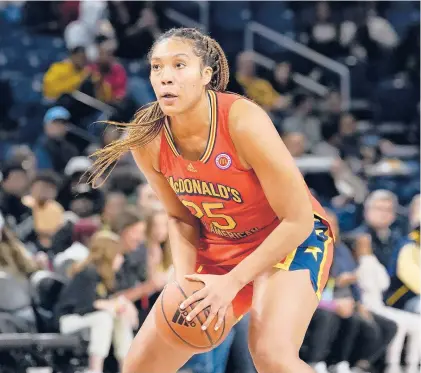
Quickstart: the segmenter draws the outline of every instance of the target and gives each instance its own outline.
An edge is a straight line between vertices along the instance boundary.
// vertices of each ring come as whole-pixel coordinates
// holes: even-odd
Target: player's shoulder
[[[238,96],[237,100],[234,101],[230,107],[228,117],[228,121],[230,133],[237,132],[250,131],[254,131],[258,129],[262,130],[266,123],[272,124],[271,120],[266,111],[257,104],[251,100],[247,98],[242,96]]]
[[[160,172],[159,160],[160,160],[161,141],[162,137],[162,130],[157,136],[153,138],[150,142],[143,146],[132,149],[132,153],[135,159],[142,164],[142,165],[155,170],[155,171]]]

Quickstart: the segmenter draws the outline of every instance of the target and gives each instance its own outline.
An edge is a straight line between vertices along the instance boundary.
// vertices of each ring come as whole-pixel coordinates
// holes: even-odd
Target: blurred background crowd
[[[220,42],[230,61],[231,75],[229,90],[247,96],[266,109],[314,194],[329,211],[338,239],[331,276],[300,353],[319,373],[380,372],[418,372],[421,355],[420,329],[419,152],[420,2],[361,2],[225,1],[221,2],[35,1],[0,1],[0,372],[23,372],[30,367],[50,367],[57,372],[117,372],[136,331],[142,323],[172,271],[166,213],[128,153],[98,190],[87,184],[93,151],[119,138],[123,133],[97,122],[102,120],[129,121],[137,108],[155,99],[148,81],[147,51],[161,32],[176,26],[202,27]],[[194,373],[256,372],[247,349],[247,316],[238,323],[225,342],[213,352],[194,356],[182,370]]]

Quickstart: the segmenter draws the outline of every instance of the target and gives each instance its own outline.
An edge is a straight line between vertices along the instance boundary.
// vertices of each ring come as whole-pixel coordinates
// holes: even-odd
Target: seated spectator
[[[383,266],[387,268],[391,260],[393,251],[401,238],[400,234],[393,230],[393,224],[396,219],[396,210],[398,206],[397,198],[392,192],[385,190],[376,190],[368,196],[364,204],[364,223],[352,233],[355,238],[362,234],[368,233],[371,237],[372,247],[374,254]]]
[[[120,244],[122,252],[125,257],[122,269],[119,273],[119,289],[124,290],[123,295],[133,301],[140,299],[145,294],[139,289],[143,287],[135,288],[139,284],[143,284],[147,277],[147,257],[146,250],[144,246],[145,240],[145,231],[146,227],[144,215],[132,206],[127,206],[115,219],[111,224],[111,230],[120,236]]]
[[[420,286],[419,277],[421,272],[420,265],[420,227],[419,204],[420,197],[418,194],[412,201],[410,209],[410,221],[412,230],[408,237],[403,239],[398,243],[393,252],[388,270],[391,278],[391,283],[385,295],[387,305],[398,309],[402,309],[411,312],[420,314]]]
[[[152,212],[150,212],[146,219],[146,239],[145,244],[147,252],[148,272],[148,279],[152,280],[155,284],[157,292],[160,292],[164,287],[168,281],[173,269],[172,264],[171,252],[170,252],[168,232],[168,217],[164,209],[156,209]]]
[[[243,87],[247,97],[254,101],[268,111],[275,110],[284,110],[289,104],[289,100],[276,92],[270,82],[257,76],[254,60],[251,52],[242,52],[237,56],[236,71],[235,78]]]
[[[395,336],[397,329],[395,322],[374,312],[370,312],[361,301],[361,290],[358,285],[357,280],[357,264],[349,248],[342,242],[336,216],[329,212],[329,219],[332,225],[336,240],[334,261],[331,272],[335,279],[335,291],[334,296],[340,298],[348,297],[354,301],[357,306],[357,312],[353,315],[358,318],[359,325],[359,329],[355,337],[352,348],[348,352],[346,361],[364,371],[369,371],[371,367],[375,364],[386,350],[389,344]],[[339,332],[338,337],[343,333]]]
[[[59,323],[61,333],[67,334],[76,332],[86,328],[90,328],[90,338],[88,350],[89,356],[89,368],[91,372],[103,372],[103,365],[112,343],[121,369],[123,360],[127,353],[133,338],[133,329],[137,327],[138,319],[136,310],[132,303],[121,297],[114,299],[109,298],[115,290],[116,273],[121,267],[123,259],[119,251],[119,237],[110,232],[98,232],[92,238],[90,246],[90,253],[87,259],[81,263],[76,264],[72,269],[72,280],[66,285],[61,294],[54,313]]]
[[[148,183],[143,183],[138,186],[137,191],[137,206],[146,214],[147,214],[152,210],[157,207],[159,207],[160,203],[156,194],[152,188]]]
[[[54,257],[53,263],[55,270],[65,275],[68,275],[62,269],[66,262],[80,262],[86,259],[89,255],[89,246],[91,238],[95,233],[101,229],[99,222],[95,220],[87,218],[78,220],[73,226],[72,239],[73,242],[70,247],[59,253]]]
[[[69,50],[69,58],[59,62],[53,63],[44,75],[43,86],[43,93],[45,98],[50,100],[55,101],[65,94],[69,94],[79,89],[85,79],[87,79],[89,75],[89,71],[87,68],[87,60],[84,48],[79,46]]]
[[[373,254],[371,248],[371,239],[369,235],[360,236],[357,245],[357,252],[359,264],[357,272],[358,282],[362,292],[362,300],[364,305],[368,307],[371,311],[393,321],[397,324],[398,328],[397,332],[390,345],[387,352],[386,361],[388,365],[388,372],[397,372],[399,369],[404,345],[405,337],[409,337],[406,356],[406,363],[409,371],[415,372],[420,362],[419,352],[421,348],[420,339],[420,330],[414,325],[419,325],[420,320],[419,316],[408,312],[399,310],[385,305],[383,301],[383,292],[389,288],[391,281],[386,269]],[[419,283],[419,276],[421,272],[419,270],[415,278],[416,282]]]
[[[119,1],[108,2],[108,6],[110,14],[110,22],[114,28],[118,44],[116,55],[122,58],[135,59],[142,59],[146,56],[155,40],[158,38],[161,33],[157,11],[151,4],[139,2]]]
[[[127,198],[123,193],[116,191],[106,193],[105,198],[104,207],[101,214],[101,221],[104,229],[109,229],[113,223],[121,214],[127,206]]]
[[[48,110],[44,117],[44,133],[36,142],[34,150],[37,161],[38,169],[51,169],[60,174],[63,172],[70,159],[78,155],[78,151],[73,145],[66,141],[65,137],[68,130],[67,125],[70,119],[70,112],[63,107],[57,106]]]
[[[0,213],[0,270],[8,273],[20,280],[24,282],[35,272],[40,269],[46,268],[46,262],[44,257],[39,255],[33,256],[31,254],[25,247],[21,241],[15,236],[12,230],[5,226],[5,222],[3,217]]]
[[[0,190],[0,208],[6,222],[17,235],[20,240],[25,241],[33,236],[33,222],[31,209],[22,202],[22,197],[28,192],[29,186],[29,179],[27,173],[20,163],[8,163],[1,169]]]
[[[292,77],[291,65],[288,61],[284,61],[277,64],[274,71],[273,83],[272,84],[275,90],[280,94],[285,95],[289,97],[293,96],[297,88],[297,84],[294,81]]]
[[[92,165],[92,160],[87,157],[82,156],[78,156],[70,159],[66,165],[64,172],[64,179],[57,199],[62,205],[66,210],[69,209],[69,205],[73,195],[73,191],[78,185],[86,183],[89,176],[88,171]]]
[[[111,104],[117,104],[121,102],[125,99],[127,92],[127,75],[123,66],[116,61],[113,55],[114,49],[115,47],[113,42],[103,37],[98,37],[96,42],[98,50],[98,56],[95,62],[89,66],[92,72],[93,79],[104,83],[97,87],[100,89],[95,96],[102,101]]]
[[[285,118],[282,124],[282,133],[296,132],[304,134],[306,138],[306,145],[305,147],[306,151],[311,151],[322,141],[321,130],[321,124],[318,118],[312,114],[313,106],[313,100],[311,97],[304,94],[297,94],[293,99],[291,114]]]
[[[337,122],[324,123],[322,131],[323,132],[323,136],[332,147],[330,151],[334,154],[340,155],[342,158],[346,159],[350,157],[359,158],[359,136],[357,132],[357,123],[353,115],[348,113],[342,113]]]
[[[332,19],[330,4],[324,1],[320,1],[316,5],[314,21],[307,27],[306,32],[302,35],[302,39],[310,48],[323,55],[333,58],[338,57],[344,52],[340,42],[341,40],[341,26]]]
[[[61,227],[64,222],[64,208],[55,200],[57,196],[60,183],[58,175],[51,171],[41,171],[34,177],[30,190],[30,194],[23,198],[23,202],[31,209],[34,222],[34,228],[36,236],[36,243],[39,250],[48,251],[51,246],[51,241],[53,236]]]
[[[21,144],[12,147],[8,153],[6,157],[10,163],[20,164],[27,174],[29,179],[31,179],[35,176],[37,169],[36,159],[35,155],[28,145]]]

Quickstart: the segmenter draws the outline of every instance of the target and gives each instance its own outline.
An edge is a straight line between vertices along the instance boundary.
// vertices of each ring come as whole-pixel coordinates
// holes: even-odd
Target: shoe
[[[319,362],[311,365],[315,372],[318,373],[329,373],[327,366],[325,362]]]
[[[354,373],[370,373],[370,372],[359,367],[355,367],[351,369],[351,372]]]
[[[334,366],[332,372],[335,373],[352,373],[352,372],[350,368],[349,362],[345,361],[342,361]]]

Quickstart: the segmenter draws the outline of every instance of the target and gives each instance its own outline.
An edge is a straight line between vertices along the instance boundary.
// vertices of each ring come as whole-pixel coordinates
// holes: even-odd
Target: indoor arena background
[[[0,372],[24,372],[29,368],[50,368],[57,372],[83,372],[87,365],[91,333],[113,333],[100,323],[92,326],[96,331],[61,334],[55,312],[61,288],[71,279],[69,268],[89,254],[90,238],[97,230],[112,230],[120,236],[125,262],[116,276],[117,289],[133,296],[141,324],[172,268],[167,256],[165,213],[129,155],[125,156],[101,189],[91,189],[83,175],[91,164],[90,153],[119,137],[119,132],[92,122],[102,120],[128,121],[137,108],[155,99],[148,81],[147,53],[155,38],[168,28],[182,26],[203,28],[221,44],[229,59],[231,71],[230,91],[246,95],[266,109],[317,198],[337,217],[340,232],[330,280],[302,347],[302,357],[322,373],[327,366],[332,372],[399,370],[400,363],[417,372],[419,360],[408,352],[411,331],[418,326],[384,314],[384,309],[405,308],[407,317],[419,317],[419,262],[412,255],[404,272],[398,265],[403,241],[419,224],[419,152],[420,2],[309,2],[225,1],[221,2],[15,1],[0,1],[0,335]],[[194,358],[183,370],[195,373],[255,372],[246,348],[247,318],[243,319],[218,351]],[[373,310],[367,293],[374,288],[386,297],[382,308]],[[118,372],[113,343],[103,372]],[[371,246],[373,260],[367,265],[360,252]],[[395,342],[398,335],[407,340],[403,345]],[[398,303],[402,295],[409,299],[405,304]],[[397,282],[403,293],[391,287]],[[74,297],[83,297],[83,289]]]

